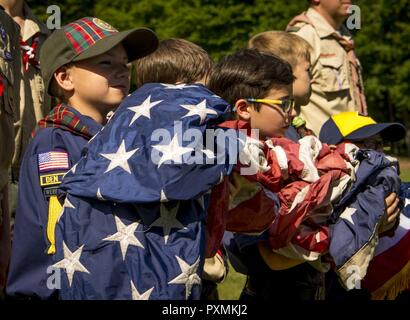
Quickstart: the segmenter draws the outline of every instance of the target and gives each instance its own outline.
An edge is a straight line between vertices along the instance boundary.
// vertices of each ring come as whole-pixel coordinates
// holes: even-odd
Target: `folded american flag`
[[[264,157],[261,162],[266,162],[269,170],[261,170],[254,176],[237,176],[235,170],[230,179],[231,186],[228,213],[225,223],[227,230],[242,233],[255,233],[253,242],[266,241],[266,235],[263,231],[268,230],[271,251],[301,262],[307,261],[322,271],[327,271],[331,264],[321,261],[322,256],[329,253],[334,260],[339,277],[348,289],[352,289],[349,281],[352,268],[357,268],[359,281],[365,276],[378,240],[378,229],[385,213],[384,200],[391,192],[398,192],[399,180],[395,161],[376,151],[359,151],[357,147],[349,143],[342,143],[334,149],[322,144],[313,137],[306,137],[298,143],[282,138],[273,138],[265,142]],[[246,242],[251,243],[248,237]]]
[[[208,162],[215,154],[204,146],[207,129],[216,129],[216,125],[231,108],[228,104],[201,85],[146,84],[125,99],[110,121],[87,145],[80,160],[64,178],[61,188],[68,193],[62,214],[56,228],[56,267],[65,270],[59,295],[64,299],[199,299],[201,291],[201,278],[204,259],[205,237],[205,222],[210,189],[222,181],[231,170],[229,146],[221,149],[226,161]]]
[[[290,258],[295,258],[304,261],[318,261],[323,254],[327,253],[329,246],[329,233],[327,221],[332,213],[332,204],[346,192],[351,184],[358,161],[354,159],[354,155],[357,151],[357,147],[351,144],[341,144],[334,150],[328,146],[320,143],[314,136],[302,138],[298,144],[285,138],[273,138],[263,142],[263,154],[259,154],[259,166],[254,165],[258,172],[253,175],[241,175],[239,169],[250,164],[245,161],[240,162],[229,178],[228,185],[224,186],[229,190],[229,198],[225,199],[226,213],[224,222],[219,218],[218,226],[224,226],[229,231],[253,235],[255,242],[267,240],[265,231],[269,233],[269,242],[272,250]],[[220,125],[231,128],[249,130],[249,124],[239,121],[232,121]],[[209,212],[208,218],[224,216]],[[328,268],[327,264],[322,268]],[[246,152],[246,147],[242,152]]]
[[[366,275],[370,261],[374,257],[379,238],[379,229],[385,218],[385,199],[391,192],[400,193],[400,179],[398,173],[397,161],[379,152],[371,150],[360,150],[357,155],[360,162],[355,181],[349,191],[338,203],[334,210],[330,226],[331,240],[329,251],[336,265],[336,271],[342,284],[347,290],[355,288]]]
[[[394,300],[400,292],[410,288],[410,196],[410,183],[401,183],[400,199],[404,202],[404,207],[399,217],[400,222],[392,237],[386,236],[380,239],[375,251],[375,256],[370,263],[366,276],[363,280],[362,285],[365,288],[371,293],[373,299],[380,300],[385,299]]]

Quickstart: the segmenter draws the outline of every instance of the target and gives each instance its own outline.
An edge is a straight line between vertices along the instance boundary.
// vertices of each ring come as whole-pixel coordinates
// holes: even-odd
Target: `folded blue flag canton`
[[[212,135],[209,131],[216,128],[217,123],[223,121],[231,109],[228,103],[208,90],[205,86],[180,84],[175,85],[151,83],[145,85],[126,98],[108,123],[89,143],[84,151],[84,155],[75,167],[65,176],[61,189],[73,195],[125,203],[142,203],[171,200],[186,200],[194,198],[207,191],[231,171],[234,161],[229,161],[229,151],[223,152],[224,160],[216,155],[215,141],[211,141],[211,148],[207,142]]]
[[[230,106],[203,86],[199,85],[179,85],[147,84],[126,98],[107,125],[88,144],[81,159],[64,178],[61,188],[68,193],[56,229],[56,251],[54,267],[64,270],[65,274],[61,282],[60,299],[199,299],[201,292],[201,278],[204,261],[206,219],[210,189],[229,173],[236,162],[229,160],[229,146],[222,148],[222,155],[228,155],[223,162],[212,148],[217,144],[218,134],[211,132],[230,110]]]

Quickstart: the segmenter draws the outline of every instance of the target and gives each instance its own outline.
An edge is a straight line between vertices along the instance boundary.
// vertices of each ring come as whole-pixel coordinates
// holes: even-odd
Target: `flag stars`
[[[166,88],[164,89],[175,90],[181,90],[187,88],[191,88],[196,87],[195,85],[179,84],[174,85],[172,84],[161,84]]]
[[[352,225],[356,225],[355,224],[352,217],[357,210],[357,209],[347,207],[343,212],[340,217],[341,218],[345,220],[350,222]]]
[[[119,217],[115,216],[115,221],[117,229],[117,233],[114,234],[102,240],[105,241],[116,241],[120,242],[120,246],[123,260],[125,260],[126,253],[129,245],[133,245],[141,248],[145,248],[137,238],[136,238],[135,234],[135,230],[138,228],[139,224],[138,222],[133,223],[127,226],[121,221]]]
[[[134,114],[132,119],[129,125],[130,126],[138,119],[141,117],[145,117],[146,118],[151,119],[151,115],[150,113],[152,108],[162,102],[164,100],[154,101],[156,102],[151,102],[151,95],[140,105],[139,105],[132,107],[127,108],[133,112],[134,112]]]
[[[125,142],[123,139],[116,153],[104,154],[101,153],[100,155],[111,161],[107,169],[104,173],[106,173],[116,168],[117,167],[119,167],[123,169],[127,172],[131,174],[131,171],[129,166],[128,161],[134,154],[139,148],[134,149],[127,152],[125,148]]]
[[[171,229],[182,229],[186,227],[179,221],[178,221],[176,217],[178,212],[179,207],[179,203],[176,206],[169,210],[164,204],[160,204],[160,217],[151,224],[151,227],[159,227],[163,228],[163,231],[165,244],[167,244]]]
[[[62,217],[64,213],[66,208],[75,209],[76,209],[74,205],[69,201],[68,197],[68,195],[65,199],[62,209],[60,212],[60,213],[57,219],[57,221],[58,223],[61,217]]]
[[[100,188],[98,188],[97,191],[96,195],[98,200],[102,201],[106,201],[106,199],[102,196]]]
[[[140,294],[136,288],[136,287],[132,281],[131,282],[131,288],[132,300],[149,300],[151,294],[154,289],[154,287],[151,288],[144,292],[145,293]]]
[[[197,275],[197,270],[199,266],[200,258],[199,260],[199,256],[196,261],[193,265],[190,265],[179,257],[175,256],[182,272],[182,273],[169,282],[167,284],[184,284],[186,292],[186,299],[187,301],[192,292],[192,287],[196,284],[201,285],[201,278]]]
[[[203,101],[195,105],[182,105],[180,106],[189,111],[183,118],[191,116],[199,116],[200,120],[200,124],[202,124],[205,120],[207,115],[209,114],[218,115],[218,113],[214,110],[206,107],[207,102],[205,98]]]
[[[84,245],[79,248],[74,252],[71,252],[65,243],[64,241],[63,244],[64,259],[60,261],[53,265],[53,267],[58,268],[64,269],[66,270],[67,278],[68,276],[69,286],[71,287],[74,274],[76,271],[86,273],[91,273],[81,264],[80,259]]]
[[[160,202],[167,202],[169,201],[166,195],[164,190],[162,188],[160,195]]]
[[[70,171],[74,174],[75,174],[78,163],[76,163],[71,169]]]
[[[168,145],[157,145],[153,146],[153,148],[161,152],[162,154],[161,158],[158,163],[158,168],[165,162],[170,160],[174,162],[175,163],[182,163],[182,155],[186,153],[191,152],[195,149],[191,148],[185,147],[179,145],[178,140],[177,134],[175,134],[171,141]]]

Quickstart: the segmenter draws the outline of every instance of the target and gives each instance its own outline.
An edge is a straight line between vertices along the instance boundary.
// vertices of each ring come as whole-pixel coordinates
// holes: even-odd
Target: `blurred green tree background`
[[[292,1],[278,0],[118,0],[64,0],[45,3],[39,0],[29,0],[28,3],[35,13],[45,22],[48,16],[46,11],[48,6],[54,4],[61,8],[62,24],[86,16],[97,16],[121,30],[137,26],[145,26],[154,30],[160,38],[178,37],[190,40],[205,48],[215,60],[237,49],[245,46],[249,38],[259,32],[270,30],[283,30],[291,18],[307,8],[307,0]],[[355,31],[355,41],[358,55],[363,65],[365,85],[370,115],[378,121],[402,121],[410,129],[410,0],[360,0],[354,2],[361,8],[361,29]],[[410,132],[407,138],[407,146],[410,146]],[[406,150],[410,154],[410,147]]]

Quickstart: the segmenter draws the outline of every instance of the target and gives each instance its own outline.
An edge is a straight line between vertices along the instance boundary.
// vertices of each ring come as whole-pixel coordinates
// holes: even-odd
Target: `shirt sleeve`
[[[36,136],[30,144],[23,159],[20,172],[18,200],[14,229],[14,235],[11,261],[7,284],[7,294],[14,296],[28,296],[46,299],[53,295],[56,290],[51,286],[47,287],[48,280],[54,271],[51,267],[53,264],[52,255],[47,254],[50,243],[47,237],[48,207],[50,197],[56,190],[61,182],[63,174],[70,168],[69,152],[66,147],[64,134],[60,130],[44,129]]]

